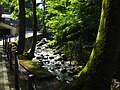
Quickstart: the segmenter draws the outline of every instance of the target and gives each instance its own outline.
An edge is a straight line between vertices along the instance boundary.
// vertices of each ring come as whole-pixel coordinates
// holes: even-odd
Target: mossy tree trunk
[[[29,59],[32,59],[34,56],[34,52],[36,47],[37,39],[37,22],[36,9],[36,0],[32,0],[33,10],[33,35],[32,46],[30,52],[28,56]]]
[[[103,0],[102,3],[102,7],[100,23],[96,40],[95,45],[90,56],[89,60],[86,65],[80,73],[79,72],[78,78],[66,87],[61,90],[110,90],[111,81],[114,73],[115,71],[115,67],[117,63],[118,58],[120,49],[120,1],[118,0]]]
[[[26,29],[25,20],[25,1],[23,0],[19,0],[19,11],[20,9],[19,16],[19,35],[18,46],[18,50],[19,54],[23,54],[25,45],[25,27]]]

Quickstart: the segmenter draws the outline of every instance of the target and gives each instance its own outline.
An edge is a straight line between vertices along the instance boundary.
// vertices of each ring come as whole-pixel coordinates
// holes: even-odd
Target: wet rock
[[[37,45],[39,42],[40,41],[37,41]]]
[[[72,76],[76,75],[81,69],[81,67],[77,67],[75,63],[75,65],[71,64],[71,63],[70,59],[66,58],[65,54],[59,53],[61,52],[57,50],[52,48],[53,49],[49,48],[48,47],[49,45],[46,40],[45,43],[43,39],[43,42],[41,39],[42,43],[39,42],[37,45],[38,45],[36,49],[36,57],[37,61],[39,60],[38,64],[46,69],[50,72],[54,73],[57,77],[59,77],[60,80],[66,80],[66,82],[69,81],[71,81]],[[55,52],[58,52],[56,55]],[[47,48],[46,47],[47,45]]]
[[[56,58],[55,57],[55,61],[62,61],[63,59],[64,58],[60,56]]]
[[[42,46],[44,43],[40,41],[37,45],[38,46]]]
[[[54,69],[60,69],[61,67],[61,65],[57,63],[54,65]]]
[[[74,70],[73,73],[75,75],[77,75],[79,72],[79,70]]]
[[[54,56],[49,56],[49,59],[54,59]]]
[[[75,69],[76,68],[70,68],[69,70],[73,72]]]
[[[79,66],[78,65],[77,70],[81,71],[79,70],[82,70],[83,66]]]
[[[55,69],[51,69],[51,71],[55,71]]]
[[[118,88],[120,90],[120,85],[117,85],[116,88]]]
[[[45,61],[44,62],[44,63],[49,64],[51,62],[47,60]]]
[[[60,51],[54,47],[55,48],[51,48],[53,49],[53,54],[59,54],[60,56]]]
[[[48,57],[49,55],[50,54],[45,55]]]
[[[43,59],[45,57],[42,55],[38,55],[40,56],[36,56],[36,59]]]
[[[38,59],[41,59],[41,57],[39,56],[35,57]]]
[[[61,63],[62,64],[66,63],[62,60]]]
[[[64,54],[60,54],[62,55],[58,57],[57,56],[56,61],[60,61],[65,60],[63,61],[68,61],[65,55]]]
[[[55,64],[55,66],[62,66],[59,64]]]
[[[62,67],[58,66],[53,69],[60,69]]]
[[[44,60],[40,59],[38,60],[41,62]]]
[[[43,59],[48,59],[48,56],[44,56]]]
[[[37,63],[40,62],[36,57],[32,59],[32,61]]]
[[[37,46],[37,49],[41,49],[41,47],[39,46]]]
[[[40,54],[44,56],[45,56],[49,53],[44,50],[42,50]]]
[[[68,74],[70,77],[76,75],[72,72],[69,72]]]
[[[37,46],[41,46],[46,43],[48,42],[46,38],[43,38],[37,45]]]
[[[38,65],[43,66],[44,65],[43,62],[40,61],[38,64]]]
[[[66,68],[65,68],[61,70],[61,74],[62,72],[63,74],[67,72]]]
[[[42,38],[44,39],[40,40],[44,42],[44,44],[48,42],[47,38]]]

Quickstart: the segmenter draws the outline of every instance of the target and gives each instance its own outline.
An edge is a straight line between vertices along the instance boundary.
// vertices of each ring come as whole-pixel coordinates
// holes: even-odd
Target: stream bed
[[[46,42],[45,43],[41,45],[41,44],[38,43],[36,46],[36,49],[34,55],[36,56],[31,60],[34,62],[35,62],[40,65],[46,69],[50,72],[54,74],[58,80],[60,80],[64,81],[68,83],[72,81],[74,79],[73,76],[74,75],[78,73],[82,68],[82,66],[72,65],[71,65],[70,61],[67,60],[66,62],[62,57],[61,59],[59,54],[53,54],[53,52],[57,50],[50,48],[47,47],[49,43],[48,42],[46,38],[41,39]]]

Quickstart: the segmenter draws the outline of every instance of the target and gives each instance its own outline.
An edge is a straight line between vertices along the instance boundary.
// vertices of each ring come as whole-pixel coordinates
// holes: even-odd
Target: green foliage
[[[49,0],[47,3],[48,5],[48,9],[47,7],[48,14],[46,15],[47,19],[47,23],[46,26],[50,27],[52,29],[53,33],[55,33],[54,37],[57,42],[62,41],[62,42],[66,41],[66,40],[71,34],[76,33],[82,31],[79,29],[89,28],[91,30],[93,29],[94,30],[98,28],[100,12],[100,6],[98,6],[98,1],[94,2],[89,0],[89,2],[80,2],[77,0],[65,0],[53,1]]]
[[[76,61],[76,59],[78,63],[79,61],[79,65],[80,64],[87,61],[89,57],[90,54],[90,50],[88,50],[92,47],[86,45],[85,44],[83,48],[83,44],[79,41],[81,40],[76,40],[74,41],[68,41],[63,47],[63,52],[68,59],[69,57],[72,61]]]
[[[4,11],[9,11],[10,5],[9,0],[0,0],[0,4],[4,6]]]
[[[29,18],[33,16],[33,14],[30,8],[27,8],[25,9],[26,13],[26,18]]]
[[[41,25],[44,16],[43,16],[46,12],[45,20],[47,28],[50,28],[52,31],[54,39],[54,44],[58,45],[66,55],[68,55],[73,60],[78,60],[88,59],[85,57],[89,56],[92,46],[95,40],[96,35],[98,26],[99,24],[99,20],[101,8],[101,0],[47,0],[46,5],[46,11],[44,12],[38,8],[37,9],[38,24],[40,29]],[[18,0],[12,0],[12,1],[8,3],[8,0],[0,0],[1,1],[0,3],[6,5],[5,10],[10,10],[10,6],[12,8],[14,8],[12,14],[10,15],[14,18],[12,19],[17,19],[19,14],[18,15],[19,11]],[[33,18],[32,8],[31,2],[27,2],[30,0],[25,0],[26,4],[26,18]],[[71,57],[70,54],[71,53],[75,54]],[[71,51],[76,50],[73,52]]]
[[[15,12],[12,12],[11,17],[12,15],[12,19],[16,20],[18,17],[19,13],[17,11],[13,11]]]
[[[47,10],[46,19],[46,26],[50,28],[54,34],[54,40],[57,44],[59,46],[62,48],[64,53],[73,59],[78,60],[83,57],[84,60],[88,59],[85,57],[89,56],[90,50],[91,52],[91,47],[95,40],[96,35],[98,26],[99,24],[100,13],[101,9],[101,5],[99,0],[84,0],[84,2],[79,0],[48,0],[46,4],[48,6],[46,10]],[[75,54],[71,56],[69,56],[70,54],[70,53]],[[75,51],[75,52],[72,51],[76,50]],[[76,48],[77,46],[77,50]],[[88,48],[89,46],[89,50]],[[69,46],[70,45],[72,46]]]
[[[71,9],[69,4],[69,6],[66,6],[66,1],[64,0],[60,0],[60,2],[53,1],[49,1],[46,3],[50,6],[47,8],[48,13],[47,16],[48,21],[47,19],[47,24],[45,24],[53,30],[53,33],[55,33],[54,37],[56,40],[58,42],[62,40],[66,40],[66,36],[69,35],[69,31],[73,29],[70,28],[74,27],[75,24],[79,22],[77,13],[73,11],[75,10],[72,10],[75,8],[71,6],[72,7]]]
[[[4,11],[11,12],[12,20],[13,19],[15,20],[18,19],[19,13],[19,1],[17,0],[10,0],[12,1],[8,0],[0,0],[0,5],[1,3],[4,7]],[[25,1],[26,6],[25,4],[26,8],[25,7],[26,12],[26,18],[32,18],[33,14],[32,11],[31,7],[32,9],[32,5],[30,1],[26,0]],[[37,10],[37,16],[41,17],[41,11],[38,7]],[[13,10],[11,11],[11,7]]]
[[[99,0],[95,1],[97,0],[88,0],[88,2],[84,3],[81,4],[80,9],[80,13],[81,15],[80,16],[83,22],[83,24],[84,26],[89,28],[90,29],[94,29],[98,28],[99,22],[100,17],[101,5]]]

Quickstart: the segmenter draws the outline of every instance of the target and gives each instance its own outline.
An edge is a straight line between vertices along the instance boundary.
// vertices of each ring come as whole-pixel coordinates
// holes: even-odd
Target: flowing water
[[[61,61],[57,59],[61,56],[58,54],[52,54],[53,50],[54,52],[55,50],[50,48],[46,48],[46,46],[49,44],[47,43],[44,44],[40,46],[37,44],[35,52],[35,58],[32,59],[33,62],[35,62],[40,65],[46,69],[50,72],[56,75],[56,78],[60,80],[65,81],[68,83],[72,81],[73,79],[73,71],[78,70],[76,69],[81,68],[83,67],[79,67],[76,65],[70,65],[70,61],[65,61],[63,60]]]

